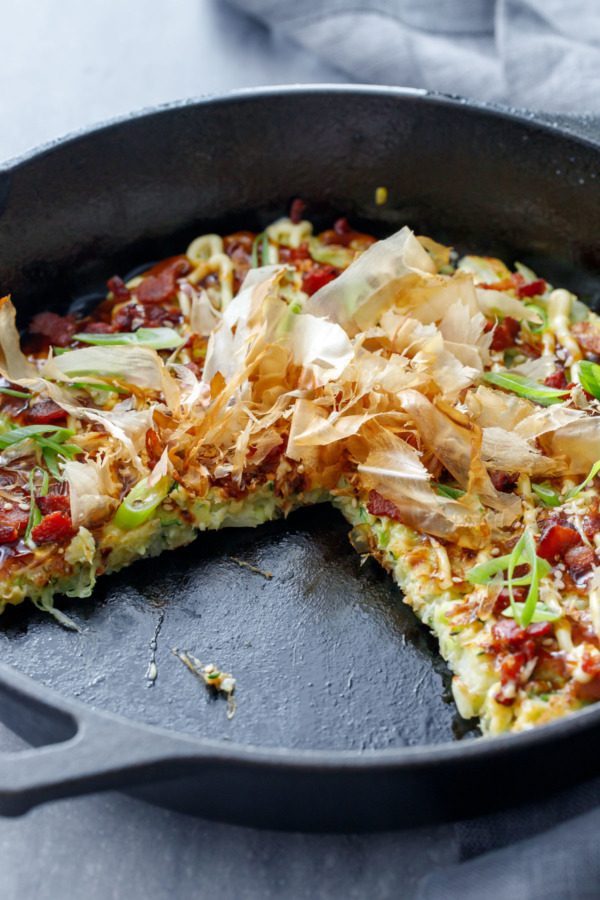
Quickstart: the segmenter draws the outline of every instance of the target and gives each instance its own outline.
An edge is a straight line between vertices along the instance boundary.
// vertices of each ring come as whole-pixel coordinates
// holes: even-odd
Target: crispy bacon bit
[[[238,292],[245,277],[252,264],[252,251],[256,235],[248,231],[239,231],[223,238],[224,251],[232,260],[234,264],[234,293]],[[209,287],[214,283],[218,283],[218,273],[210,273],[198,284],[205,288]],[[267,260],[262,261],[262,242],[258,241],[257,256],[261,264],[266,264]]]
[[[166,323],[177,324],[181,321],[181,313],[179,309],[173,306],[164,307],[159,304],[152,304],[144,305],[131,303],[120,308],[115,312],[113,322],[113,331],[128,332],[134,331],[141,327],[156,327]]]
[[[256,235],[249,231],[240,231],[231,234],[223,238],[223,245],[225,254],[229,256],[234,262],[247,268],[251,266],[252,250]],[[261,249],[259,245],[259,254]]]
[[[600,498],[596,495],[591,502],[588,514],[582,519],[582,526],[586,536],[591,543],[594,539],[594,537],[600,530]]]
[[[515,486],[517,482],[517,476],[509,474],[505,472],[490,472],[490,478],[495,489],[502,492],[510,492]]]
[[[576,581],[587,573],[591,572],[592,567],[599,562],[594,551],[591,547],[584,545],[569,548],[564,554],[564,560],[567,567],[572,578]]]
[[[525,278],[519,273],[514,273],[511,275],[498,281],[490,283],[481,283],[477,286],[484,289],[500,291],[502,292],[512,290],[516,290],[525,284]]]
[[[508,680],[514,680],[518,675],[522,667],[527,660],[526,654],[522,652],[513,654],[509,654],[504,660],[501,667],[503,684]]]
[[[501,686],[494,696],[495,701],[503,705],[509,706],[513,704],[516,699],[518,689],[522,681],[522,669],[527,661],[526,653],[508,654],[504,659],[501,666]]]
[[[51,344],[61,347],[67,347],[78,328],[72,315],[62,317],[52,312],[43,312],[34,316],[29,327],[31,334],[40,334],[48,338]]]
[[[391,501],[385,498],[375,490],[370,490],[367,509],[370,514],[376,516],[386,516],[397,521],[402,521],[400,511],[396,505]]]
[[[42,521],[38,525],[32,529],[31,535],[34,542],[38,545],[51,542],[57,543],[69,539],[74,533],[70,517],[64,513],[59,511],[55,511],[43,517]]]
[[[60,512],[66,514],[70,514],[70,500],[67,495],[54,493],[43,496],[36,497],[36,503],[42,514],[45,516],[55,512]]]
[[[196,378],[200,380],[202,376],[204,366],[203,364],[203,360],[198,361],[192,361],[185,363],[185,367],[189,369],[195,376]]]
[[[322,243],[346,246],[352,245],[355,249],[365,249],[376,241],[374,237],[353,230],[348,223],[346,218],[340,218],[334,224],[334,228],[323,232],[319,235],[319,239]]]
[[[280,246],[278,250],[279,256],[279,261],[282,263],[298,264],[310,260],[312,265],[312,258],[309,250],[309,246],[307,242],[302,242],[297,248],[293,248]],[[304,267],[299,267],[302,272]]]
[[[189,274],[193,267],[186,255],[182,254],[163,259],[144,272],[142,277],[157,276],[168,270],[179,268],[180,272],[178,276],[179,277]]]
[[[302,214],[306,208],[306,205],[304,201],[296,197],[292,202],[290,210],[290,218],[293,224],[298,225],[302,219]]]
[[[541,295],[546,291],[546,283],[544,279],[537,279],[531,282],[526,282],[524,276],[517,272],[499,281],[491,283],[484,283],[477,285],[481,288],[503,292],[513,290],[519,299],[529,298]]]
[[[600,700],[600,657],[596,654],[591,653],[585,648],[581,664],[581,669],[587,674],[591,676],[591,680],[585,683],[574,681],[577,696],[581,699],[590,700]]]
[[[561,687],[569,677],[569,670],[563,651],[549,651],[539,646],[536,648],[537,662],[532,677],[528,683],[528,689],[532,689],[540,692],[551,690]]]
[[[172,297],[177,287],[177,279],[187,274],[191,267],[188,259],[179,257],[172,263],[163,268],[156,274],[149,274],[134,291],[138,301],[143,304],[152,304],[161,303]]]
[[[28,422],[34,424],[46,424],[66,417],[66,413],[56,402],[51,399],[44,399],[35,404],[27,410],[26,417]]]
[[[582,539],[578,531],[565,519],[560,519],[552,522],[544,532],[537,547],[537,555],[551,563],[554,562],[568,550],[582,543]]]
[[[322,266],[315,264],[310,270],[303,275],[302,280],[302,288],[309,296],[314,294],[323,286],[336,278],[340,270],[330,265]]]
[[[534,638],[543,637],[547,636],[553,633],[553,627],[552,622],[546,621],[544,622],[535,622],[530,624],[526,629],[527,634]]]
[[[84,333],[99,334],[113,333],[117,331],[116,325],[102,321],[92,321],[87,323],[84,329]]]
[[[581,666],[582,670],[587,674],[599,677],[600,675],[600,658],[594,654],[593,655],[586,651],[583,656]]]
[[[524,668],[545,651],[536,642],[553,634],[553,627],[551,622],[532,623],[524,629],[514,620],[506,618],[498,621],[492,628],[492,640],[488,648],[501,656],[501,686],[493,698],[502,705],[513,705],[519,688],[526,681],[531,673],[531,668]]]
[[[28,511],[21,510],[18,506],[14,505],[12,509],[0,509],[0,527],[6,527],[16,531],[18,537],[25,531],[27,526],[29,515]],[[21,495],[22,499],[26,499],[26,495]]]
[[[2,509],[0,513],[2,524],[8,524],[17,528],[19,531],[26,528],[29,516],[28,511],[21,510],[18,506],[13,505],[13,509]],[[23,501],[29,500],[29,495],[20,494],[19,500]]]
[[[546,283],[544,279],[538,279],[531,282],[516,287],[516,292],[519,299],[529,298],[542,295],[546,289]]]
[[[155,327],[163,324],[167,322],[174,324],[178,324],[182,318],[181,312],[177,307],[171,306],[165,307],[157,304],[144,306],[145,313],[144,322],[144,327]]]
[[[347,235],[353,233],[353,230],[345,217],[340,217],[335,221],[333,229],[335,233],[341,236]]]
[[[108,288],[113,294],[114,299],[116,303],[123,303],[129,301],[131,298],[131,293],[123,281],[119,276],[114,276],[108,280],[107,285]]]
[[[591,322],[579,322],[572,325],[571,331],[582,349],[594,355],[600,355],[600,333],[597,328]]]
[[[492,636],[495,642],[495,650],[507,649],[513,652],[525,652],[530,659],[534,654],[535,646],[533,642],[536,638],[544,637],[553,633],[553,627],[551,622],[544,622],[532,623],[523,629],[514,619],[502,617],[492,628]]]
[[[544,384],[550,387],[558,389],[565,389],[567,386],[567,382],[564,368],[560,365],[553,373],[545,378]]]
[[[575,682],[575,687],[577,698],[585,700],[600,700],[600,677],[596,675],[587,683]]]
[[[493,609],[493,613],[497,616],[501,614],[503,610],[507,608],[510,604],[510,596],[508,588],[502,588],[499,593],[495,601]],[[524,602],[527,595],[527,589],[523,587],[515,587],[513,590],[513,595],[516,602]]]
[[[0,527],[0,544],[10,543],[16,540],[18,536],[18,530],[16,527],[2,524]]]
[[[502,351],[514,345],[517,336],[520,330],[520,323],[514,318],[507,316],[495,328],[490,349],[497,351]]]
[[[594,644],[600,650],[600,643],[592,622],[590,608],[583,610],[571,610],[569,616],[571,624],[571,638],[574,646],[584,643]]]
[[[130,303],[118,309],[114,314],[113,322],[116,331],[120,331],[129,332],[133,330],[133,321],[144,317],[139,315],[143,308],[134,303]]]

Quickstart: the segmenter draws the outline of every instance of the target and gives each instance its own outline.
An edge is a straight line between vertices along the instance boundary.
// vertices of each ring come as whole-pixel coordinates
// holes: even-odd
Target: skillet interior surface
[[[301,195],[308,203],[308,214],[323,225],[340,214],[383,235],[404,224],[459,247],[536,265],[540,274],[579,291],[593,305],[599,295],[597,147],[539,125],[444,98],[427,98],[403,91],[353,88],[273,91],[182,106],[122,122],[71,140],[0,172],[0,286],[12,293],[23,323],[38,309],[65,311],[100,291],[109,276],[179,251],[188,239],[207,230],[259,229]],[[391,580],[372,560],[362,563],[347,541],[348,527],[332,509],[320,507],[260,528],[201,535],[195,544],[101,581],[90,601],[70,601],[62,607],[82,626],[82,634],[68,632],[30,607],[7,611],[0,621],[1,659],[65,694],[128,717],[198,736],[278,748],[362,750],[424,745],[461,739],[476,732],[457,715],[449,697],[449,674],[430,637],[406,607]],[[171,652],[176,647],[235,674],[237,710],[229,721],[223,699],[213,697]],[[377,208],[374,198],[376,186],[388,187],[388,204]],[[272,580],[239,564],[232,557],[273,573]],[[159,675],[152,684],[145,675],[154,657]]]
[[[81,635],[63,629],[44,614],[24,607],[8,611],[0,623],[1,658],[39,681],[103,709],[185,733],[256,745],[312,749],[392,748],[451,740],[474,728],[458,717],[449,693],[449,674],[430,636],[404,604],[390,577],[371,559],[363,565],[347,539],[348,527],[336,510],[322,507],[295,513],[288,520],[250,529],[202,534],[194,544],[151,561],[145,561],[100,582],[91,599],[60,605],[82,628]],[[175,648],[192,653],[204,663],[213,662],[236,677],[236,712],[228,721],[226,702],[210,693],[171,651]],[[236,562],[235,558],[273,574],[269,579]],[[157,678],[151,682],[146,673],[155,659]]]

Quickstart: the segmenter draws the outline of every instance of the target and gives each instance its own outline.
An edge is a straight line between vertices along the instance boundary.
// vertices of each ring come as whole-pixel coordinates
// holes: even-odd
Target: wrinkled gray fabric
[[[423,88],[548,112],[600,112],[600,3],[596,0],[418,0],[228,0],[232,4],[303,45],[356,80]]]
[[[569,900],[596,900],[600,895],[600,854],[598,850],[600,830],[600,807],[530,839],[526,839],[499,850],[481,855],[469,861],[432,872],[421,881],[416,900],[450,900],[455,897],[464,900]]]

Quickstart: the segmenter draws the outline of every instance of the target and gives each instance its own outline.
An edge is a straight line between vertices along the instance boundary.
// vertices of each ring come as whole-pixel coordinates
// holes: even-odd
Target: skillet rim
[[[591,124],[595,123],[598,128],[598,137],[584,134],[578,129],[576,120],[560,114],[553,115],[522,109],[510,108],[501,104],[428,89],[363,83],[332,83],[324,82],[311,84],[279,84],[236,89],[221,93],[208,93],[147,107],[142,107],[131,112],[108,118],[49,140],[0,162],[0,174],[11,172],[61,149],[64,144],[73,144],[101,132],[106,132],[130,123],[175,111],[203,105],[234,103],[240,100],[304,94],[353,94],[395,97],[402,99],[420,99],[426,104],[454,107],[466,109],[496,118],[503,118],[530,127],[540,128],[552,136],[560,135],[600,151],[600,115],[591,118]]]

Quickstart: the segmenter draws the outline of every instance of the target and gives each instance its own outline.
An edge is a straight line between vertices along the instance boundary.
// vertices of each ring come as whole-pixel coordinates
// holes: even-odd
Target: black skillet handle
[[[203,757],[196,742],[155,729],[139,728],[133,723],[107,713],[98,712],[74,701],[64,698],[4,664],[0,664],[0,720],[35,747],[16,752],[0,752],[0,815],[11,816],[18,815],[45,801],[103,790],[143,784],[154,778],[176,776],[184,763],[202,763]]]

